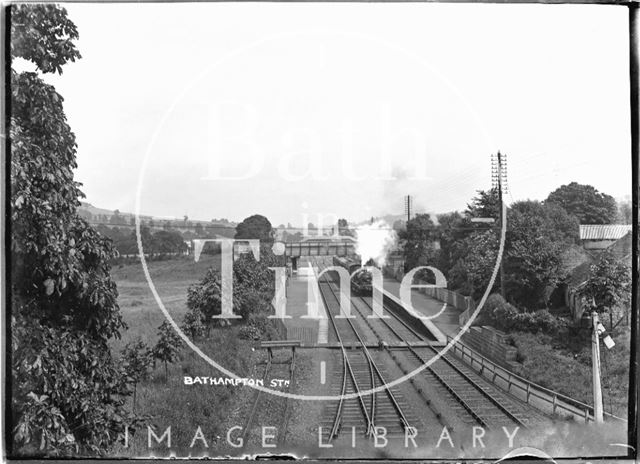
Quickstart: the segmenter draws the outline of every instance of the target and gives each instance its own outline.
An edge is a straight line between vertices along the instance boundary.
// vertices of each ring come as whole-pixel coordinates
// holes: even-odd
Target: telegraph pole
[[[407,222],[410,221],[411,217],[412,202],[412,198],[410,195],[406,195],[408,196],[405,196],[405,212],[407,215]]]
[[[597,311],[592,311],[592,376],[594,408],[594,421],[597,425],[603,423],[603,403],[601,383],[600,372],[600,360],[599,337],[599,320]]]
[[[633,190],[632,194],[633,204],[637,205],[640,198],[639,180],[640,152],[640,11],[640,7],[637,2],[629,2],[629,57],[630,79],[631,147]],[[632,308],[638,308],[639,282],[638,274],[640,266],[638,243],[638,229],[634,228],[632,244],[633,256],[632,271],[633,279]],[[630,360],[630,366],[638,366],[638,350],[637,339],[640,328],[637,311],[631,311],[631,330],[630,339],[632,340]],[[640,394],[637,387],[637,377],[632,375],[629,382],[629,411],[635,410],[640,402]],[[638,421],[629,421],[628,436],[629,443],[633,443],[638,438]],[[633,210],[633,224],[638,224],[638,209],[636,206]],[[628,456],[632,456],[630,449]]]
[[[497,154],[492,154],[492,188],[497,190],[499,201],[499,226],[501,228],[504,220],[503,213],[503,193],[508,192],[507,175],[507,159],[506,154],[501,154],[499,150]],[[500,277],[500,289],[502,297],[505,298],[504,271],[503,263],[504,256],[499,265]]]

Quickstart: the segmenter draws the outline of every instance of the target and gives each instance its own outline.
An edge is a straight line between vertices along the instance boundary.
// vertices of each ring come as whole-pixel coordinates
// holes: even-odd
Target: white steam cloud
[[[361,265],[363,265],[371,259],[380,267],[384,265],[388,254],[395,246],[397,242],[397,234],[385,221],[379,220],[372,224],[359,226],[356,230],[356,236],[357,242],[356,247],[356,251],[361,257]]]

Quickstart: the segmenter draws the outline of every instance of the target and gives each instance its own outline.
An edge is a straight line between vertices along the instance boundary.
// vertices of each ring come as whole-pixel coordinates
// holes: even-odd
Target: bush
[[[168,363],[174,361],[177,357],[179,349],[182,345],[182,341],[169,323],[165,319],[158,329],[158,340],[152,351],[153,358],[162,361],[165,367],[165,381],[168,377]]]
[[[150,348],[140,339],[137,340],[129,343],[125,347],[121,355],[121,359],[122,365],[125,370],[126,374],[131,380],[133,384],[133,410],[135,410],[136,402],[137,386],[140,381],[147,379],[152,360],[152,354]]]
[[[271,302],[275,293],[275,285],[273,271],[269,270],[270,266],[279,265],[277,257],[268,248],[262,247],[260,253],[261,261],[256,261],[251,254],[241,254],[233,265],[233,313],[240,315],[244,322],[248,322],[251,315],[270,312]],[[188,287],[187,305],[192,314],[187,315],[182,325],[196,334],[200,333],[200,327],[197,322],[198,315],[204,328],[202,331],[209,337],[214,321],[219,321],[221,325],[229,325],[229,320],[223,319],[214,319],[214,316],[220,315],[222,311],[222,285],[220,271],[213,269],[209,269],[201,281]],[[249,328],[242,333],[247,337],[251,336]]]
[[[202,323],[208,325],[211,321],[212,316],[221,314],[221,281],[220,272],[210,267],[202,280],[197,284],[189,286],[187,297],[187,306],[192,311],[197,310],[202,316]]]
[[[502,316],[509,315],[509,317],[513,317],[512,313],[518,313],[517,309],[505,301],[501,295],[497,293],[492,293],[487,299],[479,315],[478,316],[474,325],[492,325],[496,324],[496,319],[503,319]]]
[[[191,339],[196,339],[203,336],[205,332],[204,317],[201,311],[197,308],[193,308],[188,310],[184,315],[182,325],[180,326],[183,332]]]
[[[566,329],[568,325],[564,319],[553,316],[548,310],[541,310],[534,312],[521,312],[514,306],[504,300],[500,294],[491,294],[487,300],[478,318],[478,325],[491,325],[496,328],[505,332],[519,331],[533,333],[541,332],[547,334],[556,334]]]
[[[271,319],[268,319],[266,314],[251,314],[249,317],[246,325],[240,328],[239,333],[240,338],[248,340],[270,340],[278,338],[278,334]]]

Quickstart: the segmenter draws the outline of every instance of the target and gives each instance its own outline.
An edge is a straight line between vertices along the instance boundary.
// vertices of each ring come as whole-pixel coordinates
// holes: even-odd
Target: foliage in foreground
[[[164,373],[160,369],[153,371],[148,379],[141,381],[138,387],[138,410],[153,414],[148,424],[159,434],[171,425],[172,430],[173,451],[185,455],[192,451],[194,455],[208,451],[200,446],[199,441],[193,449],[180,449],[188,447],[198,426],[205,431],[210,447],[209,451],[216,446],[210,438],[219,435],[224,438],[229,426],[241,425],[243,421],[238,422],[237,409],[241,395],[249,395],[250,399],[254,391],[248,387],[216,386],[184,386],[183,376],[195,376],[210,375],[215,377],[224,375],[213,368],[197,354],[191,350],[187,349],[181,352],[181,359],[169,365],[169,377],[165,384]],[[198,345],[205,353],[215,353],[214,361],[241,377],[250,377],[254,375],[253,368],[257,352],[252,351],[252,343],[241,339],[238,331],[244,326],[232,326],[212,328],[209,338],[199,340]],[[129,449],[120,448],[113,451],[115,455],[139,456],[150,454],[147,445],[147,427],[130,436]],[[153,448],[152,452],[157,455],[169,452],[163,444]]]
[[[81,454],[102,454],[122,436],[125,426],[135,423],[125,408],[126,397],[131,394],[131,386],[123,369],[113,361],[107,342],[125,328],[117,302],[117,288],[110,275],[109,262],[116,254],[109,241],[103,238],[78,215],[79,200],[83,195],[73,177],[73,170],[76,166],[76,143],[63,111],[63,98],[35,72],[17,73],[11,69],[11,113],[9,133],[11,145],[11,224],[12,302],[11,411],[14,428],[10,454],[23,456]],[[11,5],[11,56],[32,61],[40,72],[62,72],[62,65],[81,57],[72,42],[79,37],[75,25],[68,18],[65,10],[54,5]]]

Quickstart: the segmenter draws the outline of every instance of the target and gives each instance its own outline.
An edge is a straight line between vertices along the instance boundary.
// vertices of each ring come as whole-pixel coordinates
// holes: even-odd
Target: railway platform
[[[298,272],[289,278],[287,282],[287,291],[286,314],[291,317],[283,321],[287,330],[287,340],[300,340],[303,347],[324,346],[331,348],[329,344],[329,326],[323,299],[316,294],[316,298],[309,298],[309,291],[318,292],[318,287],[309,286],[309,281],[313,272],[312,265],[309,261],[301,260]],[[422,316],[435,317],[428,322],[433,325],[445,336],[454,337],[458,332],[460,327],[458,321],[460,310],[450,305],[444,307],[444,303],[413,289],[412,294],[412,302],[414,310]],[[384,278],[384,291],[399,299],[400,287],[400,282],[390,278]],[[309,310],[309,301],[317,301],[318,306],[317,311],[324,317],[317,319],[307,317]]]
[[[434,317],[431,321],[443,334],[453,337],[459,332],[460,326],[458,320],[462,311],[450,305],[443,309],[444,303],[431,297],[417,291],[418,290],[412,290],[412,300],[413,308],[423,316]],[[385,277],[384,282],[384,289],[393,295],[399,298],[400,290],[400,283],[394,279]]]
[[[287,329],[287,340],[299,340],[303,347],[323,345],[327,344],[329,335],[328,322],[326,310],[320,297],[315,298],[318,303],[317,311],[325,317],[318,319],[307,317],[309,309],[308,308],[309,301],[314,301],[314,298],[309,298],[309,289],[310,269],[307,273],[307,263],[301,263],[297,273],[290,277],[287,282],[287,290],[286,313],[290,318],[284,320],[284,324]],[[315,289],[310,291],[319,291],[315,285]]]

